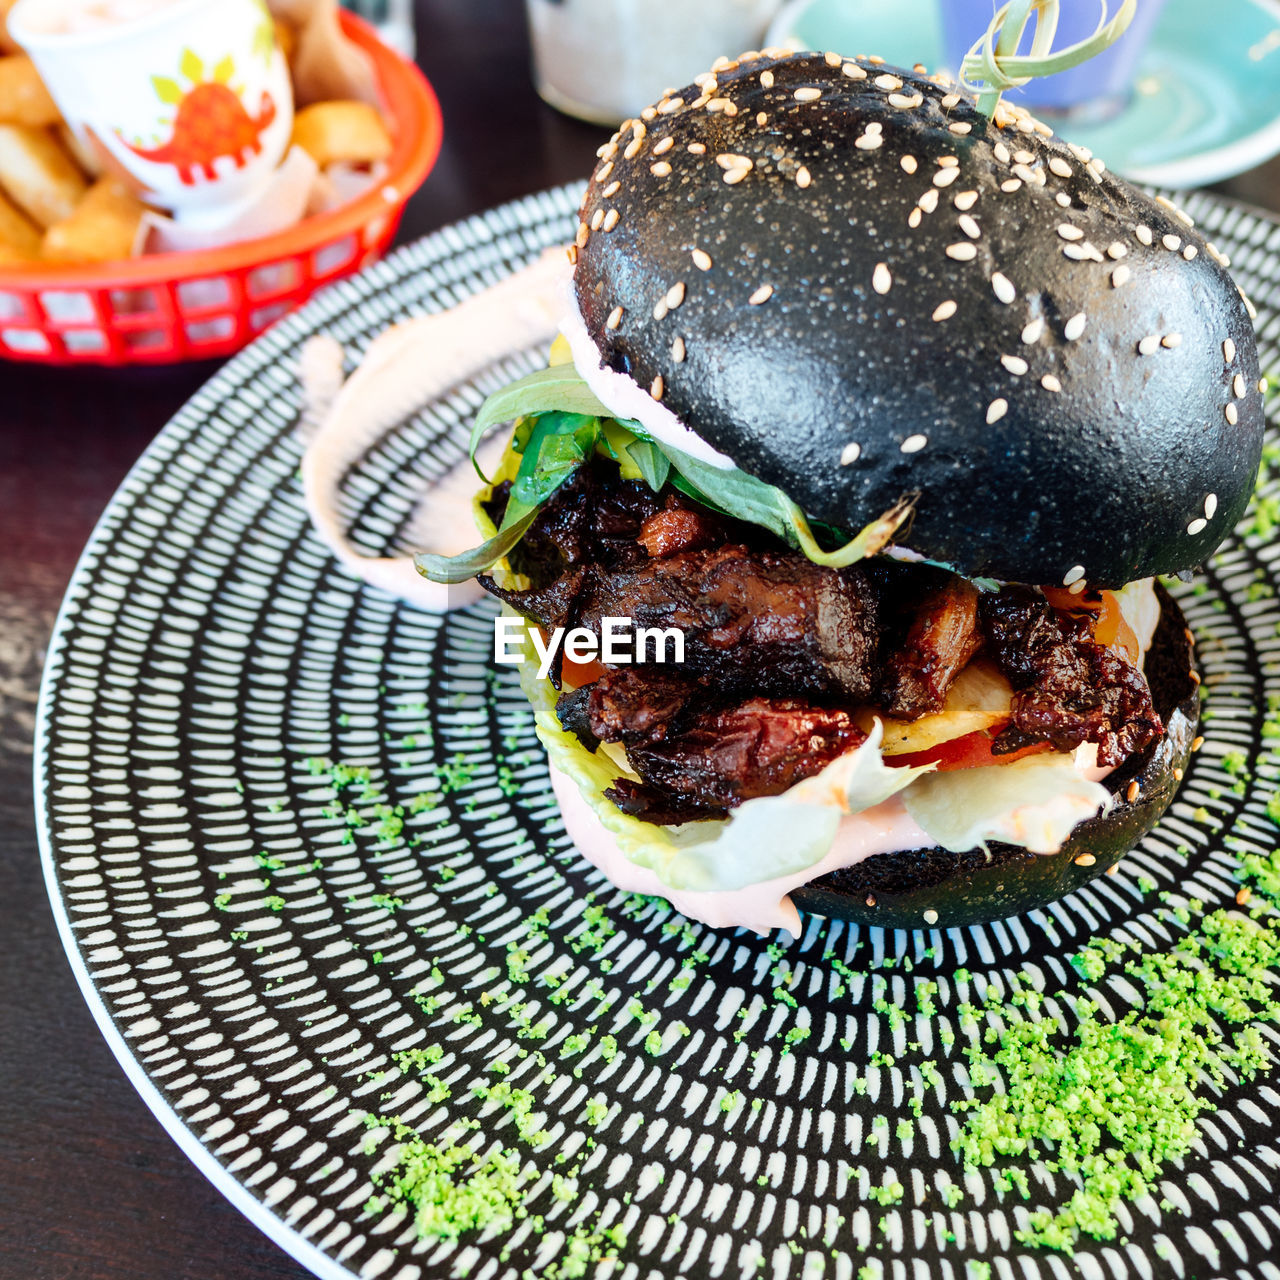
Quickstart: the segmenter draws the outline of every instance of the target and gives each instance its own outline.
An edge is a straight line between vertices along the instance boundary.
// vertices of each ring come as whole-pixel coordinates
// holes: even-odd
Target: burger
[[[682,661],[588,661],[571,644],[521,670],[570,838],[619,887],[659,895],[711,925],[799,930],[798,909],[891,927],[946,927],[987,921],[1043,905],[1108,869],[1151,828],[1172,800],[1198,733],[1199,698],[1192,637],[1161,576],[1185,576],[1211,554],[1244,513],[1260,460],[1264,412],[1249,304],[1186,213],[1111,176],[1101,161],[1018,108],[1000,104],[990,119],[950,80],[863,57],[763,52],[727,61],[628,120],[602,149],[580,210],[567,312],[548,367],[491,398],[475,430],[516,419],[508,448],[476,500],[484,546],[452,561],[422,555],[419,569],[440,580],[479,579],[520,624],[529,653],[573,632],[602,639],[615,620],[679,639]]]

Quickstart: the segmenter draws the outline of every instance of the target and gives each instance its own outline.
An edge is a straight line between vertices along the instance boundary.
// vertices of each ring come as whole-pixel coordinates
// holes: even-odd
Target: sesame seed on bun
[[[604,367],[629,378],[719,455],[786,492],[811,518],[854,531],[910,493],[920,495],[904,546],[967,575],[1030,583],[1111,586],[1199,565],[1243,515],[1260,457],[1263,421],[1256,347],[1247,307],[1219,255],[1179,209],[1114,177],[1085,149],[1062,142],[1024,112],[1003,105],[990,120],[949,80],[886,66],[879,59],[802,55],[743,57],[668,95],[604,146],[580,214],[574,287],[582,321]]]

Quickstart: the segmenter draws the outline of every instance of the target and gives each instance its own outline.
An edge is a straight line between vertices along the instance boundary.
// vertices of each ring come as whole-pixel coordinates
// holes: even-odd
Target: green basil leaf
[[[503,527],[545,503],[552,495],[582,464],[594,450],[600,434],[600,419],[576,414],[552,412],[535,417],[510,494]]]
[[[536,517],[537,511],[532,510],[476,548],[452,557],[441,556],[429,553],[420,553],[414,556],[415,567],[420,574],[434,582],[452,585],[467,581],[490,567],[507,554],[519,543]]]
[[[686,484],[680,486],[691,496],[728,515],[766,528],[802,551],[812,562],[832,568],[843,568],[880,552],[909,518],[919,495],[908,495],[859,532],[852,540],[830,552],[820,546],[804,513],[784,492],[736,468],[726,469],[715,467],[668,445],[648,442],[665,454]],[[626,424],[635,431],[639,424]]]
[[[562,411],[590,417],[606,417],[610,412],[592,393],[571,363],[542,369],[506,386],[488,397],[482,406],[473,424],[470,445],[472,459],[485,432],[495,425],[522,417],[553,411]],[[488,482],[477,466],[477,473]]]
[[[786,501],[780,490],[736,468],[721,469],[664,444],[658,446],[670,460],[672,467],[687,483],[683,487],[689,495],[728,516],[761,526],[795,546],[799,545],[782,503]]]
[[[653,441],[637,438],[634,442],[626,446],[626,453],[632,460],[651,489],[656,493],[660,491],[666,483],[671,470],[671,461]]]
[[[781,490],[737,468],[721,469],[651,437],[637,421],[613,419],[570,363],[540,370],[492,394],[482,407],[472,430],[472,457],[485,430],[500,422],[519,418],[512,448],[521,457],[499,538],[516,528],[527,529],[535,513],[596,449],[602,449],[621,464],[624,475],[639,473],[656,493],[668,482],[703,504],[723,514],[765,528],[805,554],[813,562],[838,569],[879,553],[908,521],[919,495],[907,495],[842,546],[828,552],[820,545],[804,512]],[[497,559],[518,542],[518,538],[492,558]],[[479,556],[483,548],[455,560]],[[444,564],[440,557],[419,557]]]

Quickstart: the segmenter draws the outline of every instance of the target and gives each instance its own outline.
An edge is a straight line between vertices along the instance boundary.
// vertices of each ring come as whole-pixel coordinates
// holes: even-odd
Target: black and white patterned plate
[[[350,580],[312,536],[299,494],[295,357],[308,334],[333,333],[354,357],[390,322],[450,305],[566,238],[578,194],[566,188],[526,199],[438,233],[327,293],[227,365],[158,437],[109,506],[73,578],[51,647],[39,716],[36,773],[43,853],[54,910],[87,1000],[128,1075],[182,1148],[234,1203],[320,1277],[577,1275],[565,1237],[625,1229],[614,1272],[628,1277],[819,1276],[963,1277],[970,1260],[993,1263],[996,1276],[1280,1276],[1280,1082],[1226,1089],[1185,1164],[1167,1168],[1152,1194],[1122,1209],[1116,1241],[1082,1240],[1073,1259],[1016,1242],[1028,1208],[992,1171],[964,1176],[948,1146],[959,1122],[947,1104],[966,1088],[959,1049],[926,1042],[943,1069],[936,1087],[920,1091],[906,1041],[938,1037],[970,992],[957,967],[1004,986],[1013,973],[1050,994],[1075,981],[1065,959],[1091,936],[1136,937],[1157,948],[1170,937],[1140,879],[1215,904],[1233,899],[1238,849],[1273,847],[1264,782],[1235,791],[1223,757],[1261,753],[1263,707],[1280,695],[1276,547],[1234,540],[1182,600],[1200,641],[1214,718],[1177,803],[1120,871],[1029,917],[947,933],[887,933],[808,919],[803,937],[781,951],[752,936],[687,926],[666,906],[615,893],[567,847],[522,696],[491,664],[490,611],[482,605],[441,618],[417,613]],[[430,1143],[469,1120],[483,1150],[497,1143],[519,1150],[528,1213],[507,1230],[422,1239],[410,1212],[366,1205],[399,1148],[365,1116],[398,1116]],[[358,543],[371,553],[397,547],[421,486],[457,461],[483,388],[464,384],[394,432],[348,476],[344,502]],[[1186,202],[1259,306],[1265,368],[1280,358],[1280,223],[1242,207],[1195,195]],[[937,984],[937,1016],[907,1025],[877,1013],[922,977]],[[367,767],[369,781],[335,798],[317,758]],[[1062,1204],[1067,1180],[1033,1165],[1031,1203]],[[903,1199],[881,1208],[865,1190],[899,1180]],[[921,1091],[923,1110],[901,1137],[892,1126]],[[1115,982],[1104,996],[1119,1013],[1136,992]],[[532,352],[493,372],[492,382],[532,366]],[[952,1210],[940,1193],[953,1181],[966,1197]],[[866,1069],[886,1049],[897,1062]]]

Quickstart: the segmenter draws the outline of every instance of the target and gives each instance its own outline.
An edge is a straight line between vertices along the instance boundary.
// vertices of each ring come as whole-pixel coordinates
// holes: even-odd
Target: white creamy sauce
[[[935,843],[909,816],[898,796],[859,814],[843,817],[831,850],[817,863],[794,874],[756,883],[741,889],[710,892],[679,891],[664,885],[653,871],[630,861],[581,795],[576,783],[552,766],[551,778],[567,832],[580,852],[620,889],[664,898],[685,915],[715,927],[745,927],[762,934],[781,928],[798,937],[801,929],[799,913],[789,895],[792,889],[840,868],[851,866],[879,853],[930,847]]]
[[[592,392],[616,418],[638,421],[654,439],[678,449],[701,461],[725,470],[734,468],[732,460],[701,439],[668,408],[655,399],[628,376],[605,367],[583,320],[570,284],[566,289],[566,301],[559,328],[569,345],[576,370]]]
[[[414,411],[515,352],[549,344],[554,337],[568,264],[561,250],[553,250],[520,272],[442,312],[396,325],[374,340],[356,371],[340,388],[341,348],[328,336],[311,340],[299,361],[304,393],[303,427],[308,434],[301,466],[305,502],[317,533],[344,567],[363,580],[429,612],[442,613],[474,602],[483,593],[474,581],[451,586],[430,582],[417,573],[411,556],[382,558],[363,555],[350,541],[339,512],[340,486],[349,468]],[[416,549],[452,556],[475,546],[478,538],[471,508],[477,481],[469,460],[464,460],[426,493],[407,533]],[[481,446],[480,462],[491,473],[505,445],[500,433]]]

